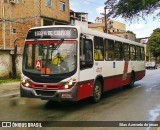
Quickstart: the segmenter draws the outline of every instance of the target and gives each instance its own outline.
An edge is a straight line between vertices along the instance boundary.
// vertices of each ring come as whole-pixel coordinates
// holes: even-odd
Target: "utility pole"
[[[107,13],[106,9],[107,11],[107,7],[105,5],[104,9],[104,13],[101,13],[101,15],[103,15],[105,20],[104,21],[105,25],[104,26],[104,33],[108,33],[108,29],[114,28],[113,27],[112,22],[110,22],[108,17]],[[109,23],[108,24],[108,22],[109,22]]]
[[[109,12],[109,9],[107,5],[109,3],[107,1],[103,4],[105,4],[104,11],[105,24],[104,31],[106,33],[108,33],[108,29],[114,28],[113,27],[112,23],[114,22],[110,22],[108,16],[106,9],[107,11],[107,8]],[[109,24],[108,22],[109,20]]]
[[[104,7],[104,11],[105,15],[104,13],[105,17],[104,16],[105,20],[105,27],[104,32],[107,33],[108,33],[107,26],[107,19],[108,19],[106,15],[107,15],[106,12],[106,6]]]
[[[107,29],[107,25],[108,19],[107,21],[108,18],[106,12],[106,8],[104,6],[104,13],[99,13],[104,16],[104,25],[105,23],[104,28],[104,33],[108,33]]]

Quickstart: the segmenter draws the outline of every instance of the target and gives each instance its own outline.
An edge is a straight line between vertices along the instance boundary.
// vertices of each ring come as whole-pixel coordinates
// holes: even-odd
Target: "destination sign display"
[[[50,28],[42,28],[29,30],[28,35],[27,33],[27,38],[25,39],[36,39],[34,38],[39,39],[63,39],[61,38],[66,39],[74,39],[78,37],[78,33],[76,28],[62,27],[54,27]]]

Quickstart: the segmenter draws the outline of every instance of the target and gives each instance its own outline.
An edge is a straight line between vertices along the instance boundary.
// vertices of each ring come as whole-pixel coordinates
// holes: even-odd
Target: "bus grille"
[[[37,95],[42,96],[54,96],[55,92],[56,91],[46,91],[36,90]]]
[[[52,90],[59,89],[59,86],[55,85],[47,85],[39,84],[35,84],[31,86],[33,87],[32,88],[38,89],[42,89],[45,90],[43,89]]]

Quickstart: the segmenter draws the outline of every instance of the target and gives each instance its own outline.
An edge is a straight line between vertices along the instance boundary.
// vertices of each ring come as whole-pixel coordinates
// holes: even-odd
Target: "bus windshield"
[[[47,75],[54,74],[62,74],[71,72],[75,70],[77,65],[77,52],[76,54],[77,46],[77,41],[73,40],[67,40],[62,39],[58,40],[46,40],[44,41],[40,40],[30,41],[26,41],[25,47],[24,50],[23,69],[24,70],[27,72],[31,73],[44,75],[47,74]]]

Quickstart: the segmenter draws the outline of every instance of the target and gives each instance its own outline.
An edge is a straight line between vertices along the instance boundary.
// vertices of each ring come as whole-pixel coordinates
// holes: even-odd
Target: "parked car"
[[[146,62],[145,67],[146,65],[146,69],[157,69],[156,63],[152,61],[153,62]]]

